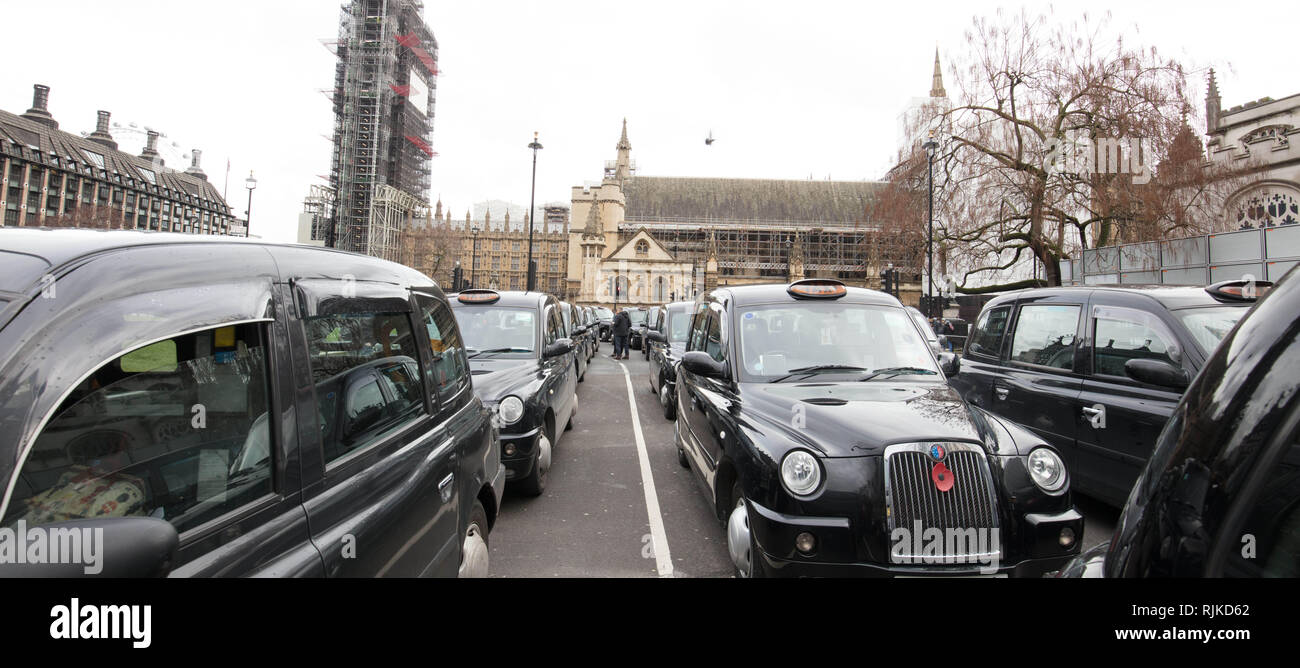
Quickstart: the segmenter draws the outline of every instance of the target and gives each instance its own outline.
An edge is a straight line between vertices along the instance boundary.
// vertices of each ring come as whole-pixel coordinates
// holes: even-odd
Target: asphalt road
[[[556,446],[546,492],[538,497],[526,497],[507,488],[500,516],[490,536],[491,577],[731,577],[734,571],[727,553],[724,528],[714,517],[700,487],[689,470],[677,464],[672,423],[664,419],[656,396],[651,392],[646,363],[638,350],[631,350],[627,361],[611,360],[612,345],[604,341],[578,387],[579,409],[571,430],[563,433]],[[1077,505],[1086,518],[1084,547],[1109,540],[1119,511],[1091,499],[1076,496]],[[634,430],[629,383],[644,444],[645,469]],[[657,503],[658,514],[649,510]]]

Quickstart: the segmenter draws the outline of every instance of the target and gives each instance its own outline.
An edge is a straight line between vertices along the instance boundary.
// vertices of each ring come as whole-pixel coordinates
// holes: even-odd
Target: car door
[[[304,503],[314,539],[330,576],[455,576],[459,564],[458,497],[447,492],[454,482],[458,456],[455,436],[439,417],[440,408],[425,382],[430,343],[425,328],[414,326],[412,300],[406,289],[385,283],[350,280],[309,279],[293,281],[303,345],[300,354],[311,374],[312,386],[300,393],[300,410],[318,417],[311,457],[304,457]]]
[[[722,457],[722,447],[721,432],[733,399],[729,381],[713,378],[693,376],[687,403],[687,421],[697,445],[694,460],[712,491],[714,484],[717,467]],[[726,339],[724,329],[725,312],[719,304],[712,303],[705,314],[703,324],[698,341],[699,349],[717,361],[727,364]]]
[[[958,374],[949,379],[950,385],[972,404],[996,412],[1001,401],[1000,394],[994,391],[995,381],[1001,379],[1004,374],[1002,359],[1004,343],[1015,304],[1011,302],[986,308],[978,317],[975,329],[963,352],[963,357]]]
[[[1112,504],[1122,505],[1150,455],[1156,439],[1181,397],[1183,391],[1139,382],[1124,372],[1125,362],[1134,359],[1158,360],[1186,370],[1189,379],[1194,374],[1172,329],[1155,313],[1145,309],[1113,305],[1099,292],[1094,294],[1089,310],[1088,337],[1089,368],[1083,382],[1078,405],[1080,420],[1073,474],[1079,488]]]
[[[1057,448],[1072,472],[1078,426],[1078,402],[1082,387],[1080,342],[1084,320],[1083,315],[1086,300],[1074,295],[1049,295],[1021,301],[1017,304],[1000,374],[992,381],[993,396],[988,409],[1029,429]]]
[[[541,356],[540,363],[544,370],[545,379],[543,389],[555,415],[555,433],[552,438],[556,444],[573,410],[577,384],[576,358],[572,354],[549,357]],[[548,345],[566,337],[567,334],[557,302],[546,303],[541,324],[544,328],[543,349]]]
[[[453,442],[458,465],[450,481],[445,477],[437,481],[444,502],[452,502],[447,497],[452,494],[460,516],[456,531],[463,536],[476,495],[498,470],[500,458],[499,447],[492,438],[490,421],[482,405],[473,393],[469,363],[458,327],[449,306],[436,296],[419,292],[412,292],[417,316],[424,328],[429,342],[426,382],[438,408],[437,419],[443,424]]]
[[[174,526],[180,538],[171,577],[318,576],[324,573],[321,557],[311,542],[301,500],[296,429],[283,320],[267,319],[230,321],[198,331],[182,332],[118,354],[97,367],[72,389],[41,429],[15,478],[8,510],[0,526],[10,527],[19,519],[32,526],[80,518],[146,516],[166,520]]]
[[[695,463],[695,468],[699,471],[704,471],[700,464],[702,455],[699,440],[707,434],[707,421],[699,410],[700,403],[698,386],[704,380],[681,365],[678,374],[678,417],[677,424],[679,429],[683,430],[683,445],[689,460]],[[707,303],[699,303],[694,313],[686,347],[687,352],[704,350],[704,342],[709,321],[710,312]]]

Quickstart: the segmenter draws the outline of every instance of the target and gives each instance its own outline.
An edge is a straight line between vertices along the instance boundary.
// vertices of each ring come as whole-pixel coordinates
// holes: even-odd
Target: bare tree
[[[1109,245],[1118,239],[1145,240],[1198,225],[1204,213],[1193,209],[1215,199],[1206,194],[1222,175],[1189,167],[1188,144],[1174,141],[1187,133],[1188,94],[1182,65],[1162,56],[1153,48],[1130,47],[1121,36],[1109,36],[1108,20],[1094,21],[1088,15],[1067,24],[1055,24],[1048,15],[1030,16],[1023,12],[1009,17],[999,12],[996,22],[977,16],[967,38],[972,53],[958,74],[959,99],[936,120],[944,140],[936,159],[936,214],[941,238],[960,266],[959,290],[977,273],[1002,273],[1032,255],[1043,265],[1045,284],[1060,285],[1059,261],[1074,249]],[[1170,174],[1158,183],[1153,175],[1157,164],[1171,165]],[[1038,283],[1031,280],[984,288],[988,290]]]
[[[434,278],[448,263],[456,260],[460,242],[460,234],[445,222],[421,221],[417,224],[408,225],[403,231],[399,244],[399,256],[401,263]]]

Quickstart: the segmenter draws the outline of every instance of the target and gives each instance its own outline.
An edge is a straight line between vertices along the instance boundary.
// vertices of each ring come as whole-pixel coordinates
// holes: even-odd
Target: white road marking
[[[625,378],[634,434],[637,446],[640,467],[657,570],[660,577],[673,577],[673,564],[670,553],[647,451],[640,423],[635,394],[629,372],[625,365],[620,363]]]

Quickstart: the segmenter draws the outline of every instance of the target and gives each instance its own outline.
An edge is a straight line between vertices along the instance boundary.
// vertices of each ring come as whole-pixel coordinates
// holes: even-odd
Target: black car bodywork
[[[1113,539],[1077,557],[1059,574],[1064,577],[1300,577],[1300,374],[1300,283],[1292,269],[1224,339],[1180,400],[1123,509]]]
[[[5,523],[102,526],[107,540],[124,546],[113,575],[232,576],[380,576],[455,575],[466,565],[473,528],[495,520],[505,476],[490,413],[473,394],[467,365],[444,294],[430,279],[408,268],[371,257],[317,248],[177,234],[0,228],[0,434],[1,517]],[[308,334],[326,323],[362,322],[361,313],[377,327],[339,328],[318,341]],[[133,551],[164,543],[175,548],[137,556]]]
[[[602,306],[594,306],[593,312],[597,319],[600,340],[607,341],[612,340],[612,331],[614,314],[610,309]]]
[[[676,393],[676,366],[684,353],[687,340],[682,331],[689,333],[689,324],[693,311],[694,302],[674,302],[662,307],[659,327],[653,332],[647,335],[647,346],[649,350],[649,378],[651,389],[659,398],[666,419],[673,421],[676,417],[677,402]]]
[[[986,303],[965,347],[961,371],[950,382],[968,401],[1027,428],[1052,444],[1064,456],[1075,490],[1116,506],[1122,505],[1147,460],[1156,439],[1190,379],[1201,369],[1217,341],[1253,302],[1209,288],[1156,286],[1090,287],[1038,288],[1006,294]],[[1210,321],[1194,330],[1187,323]],[[1055,329],[1049,321],[1060,320]]]
[[[661,325],[661,321],[663,306],[654,306],[648,309],[645,320],[640,327],[640,345],[644,360],[649,360],[649,343],[647,339],[648,332],[657,331]]]
[[[640,350],[644,343],[644,329],[647,317],[647,310],[639,307],[628,307],[625,310],[629,318],[631,326],[628,337],[628,347],[631,349],[636,349]]]
[[[590,339],[587,334],[587,328],[581,322],[581,316],[576,307],[566,302],[560,302],[566,335],[573,343],[573,350],[578,382],[582,383],[585,379],[585,374],[591,355]]]
[[[453,296],[451,302],[465,339],[474,379],[474,392],[497,413],[507,481],[527,494],[540,495],[545,488],[553,449],[558,442],[561,431],[570,429],[577,410],[577,368],[573,341],[565,336],[563,305],[552,296],[536,292],[469,290]],[[517,316],[516,323],[531,329],[519,342],[526,345],[513,349],[486,343],[499,340],[504,315]],[[501,418],[502,403],[513,396],[522,404],[522,412],[516,420]]]
[[[1040,490],[1027,470],[1027,455],[1048,445],[1034,435],[966,403],[944,381],[958,362],[949,354],[935,358],[899,302],[886,294],[819,279],[792,284],[721,288],[706,294],[695,304],[690,339],[678,368],[676,437],[680,460],[692,469],[721,521],[727,524],[729,551],[742,575],[860,575],[877,576],[995,574],[1038,575],[1055,568],[1077,552],[1083,527],[1064,476],[1053,493]],[[816,307],[832,314],[847,308],[871,309],[897,325],[892,335],[906,337],[932,369],[915,376],[878,378],[862,369],[755,380],[741,363],[741,326],[755,308],[781,308],[796,311]],[[925,559],[904,538],[914,526],[917,538],[934,530],[993,536],[988,542]],[[820,486],[800,497],[788,489],[781,470],[797,450],[813,457],[820,472]],[[794,291],[808,284],[842,291],[836,299],[796,297]],[[951,462],[958,482],[940,490],[944,471],[926,457]],[[787,333],[800,334],[797,323],[786,323]],[[819,331],[802,332],[816,341]]]

